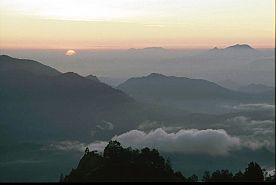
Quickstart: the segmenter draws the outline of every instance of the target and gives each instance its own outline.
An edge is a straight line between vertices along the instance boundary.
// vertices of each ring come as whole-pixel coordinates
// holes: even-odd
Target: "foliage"
[[[230,172],[227,170],[217,170],[211,174],[210,173],[209,171],[206,171],[203,176],[202,181],[205,182],[262,182],[266,181],[267,182],[271,182],[275,181],[275,174],[266,177],[265,174],[265,170],[261,169],[261,168],[258,164],[254,162],[250,162],[247,168],[245,168],[244,172],[239,171],[234,175]]]
[[[103,156],[95,152],[91,152],[87,149],[79,164],[77,168],[72,170],[70,174],[64,178],[64,182],[84,182],[107,181],[175,181],[189,181],[191,182],[199,180],[196,175],[186,178],[179,172],[174,172],[171,166],[169,159],[165,160],[159,153],[158,150],[154,149],[145,148],[141,150],[135,150],[131,148],[123,148],[119,142],[115,141],[110,141],[104,150]]]
[[[103,154],[100,154],[94,151],[90,152],[88,148],[86,148],[85,153],[76,169],[72,169],[71,173],[67,176],[61,175],[60,182],[105,182],[110,181],[114,182],[131,181],[158,181],[197,182],[199,178],[195,175],[188,177],[184,177],[181,172],[175,172],[171,166],[170,159],[165,159],[160,155],[158,150],[154,149],[144,148],[140,150],[130,148],[123,148],[119,142],[115,141],[110,141],[108,145],[105,148]],[[267,172],[263,169],[255,162],[250,162],[243,172],[239,171],[234,174],[227,169],[217,170],[211,173],[207,171],[203,174],[202,181],[207,182],[275,182],[275,175],[267,175]]]

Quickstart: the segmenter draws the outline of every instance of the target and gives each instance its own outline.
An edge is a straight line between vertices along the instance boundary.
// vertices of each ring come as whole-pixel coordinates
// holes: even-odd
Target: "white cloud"
[[[231,131],[235,133],[236,136],[238,134],[240,139],[243,146],[252,150],[256,150],[258,149],[265,148],[272,152],[275,152],[275,121],[273,120],[253,120],[247,117],[243,116],[239,116],[226,120],[226,121],[222,127],[228,130],[233,130]]]
[[[113,137],[112,141],[113,140],[119,141],[122,145],[126,147],[130,146],[134,148],[141,148],[146,147],[155,148],[161,151],[166,152],[192,153],[208,154],[213,156],[220,155],[224,155],[228,154],[231,150],[239,148],[240,144],[239,138],[230,136],[223,130],[211,130],[213,129],[201,130],[194,129],[188,130],[184,130],[182,129],[175,133],[168,133],[161,128],[159,128],[148,133],[142,131],[136,130],[132,130],[121,135]]]
[[[240,142],[239,138],[230,136],[223,130],[211,130],[213,129],[201,130],[194,129],[188,130],[181,130],[175,133],[168,133],[161,128],[159,128],[148,133],[142,131],[136,130],[132,130],[128,132],[122,134],[118,136],[114,136],[111,140],[116,140],[120,142],[124,147],[129,147],[141,149],[145,147],[155,148],[162,152],[190,153],[203,154],[207,154],[212,156],[223,155],[227,155],[231,150],[235,150],[240,148]],[[64,141],[59,143],[51,144],[43,149],[65,150],[85,152],[84,151],[87,146],[91,150],[96,150],[102,153],[108,142],[106,141],[98,141],[88,144],[81,143],[76,141]]]
[[[272,141],[275,132],[264,128],[255,126],[270,125],[275,124],[269,120],[261,121],[251,120],[246,117],[241,116],[230,119],[226,124],[233,124],[240,127],[242,130],[247,129],[249,133],[248,135],[239,135],[239,137],[230,135],[223,129],[207,129],[203,130],[193,129],[182,129],[177,127],[174,129],[167,127],[154,129],[150,131],[132,130],[117,136],[115,136],[110,140],[116,140],[120,142],[123,147],[130,147],[140,149],[145,148],[143,147],[155,148],[162,152],[190,154],[205,154],[213,156],[220,156],[229,154],[232,151],[239,150],[243,148],[247,148],[254,151],[262,148],[266,148],[271,151],[273,151],[275,147],[275,142]],[[89,147],[90,150],[102,152],[108,143],[108,141],[96,141],[89,144],[80,143],[76,141],[73,142],[65,141],[47,146],[47,149],[66,150],[70,150],[84,152],[85,148]],[[151,126],[155,126],[158,124],[154,124]],[[255,127],[250,127],[251,124]]]
[[[92,143],[91,143],[88,145],[86,146],[92,151],[94,151],[103,152],[105,147],[107,146],[108,142],[104,141],[97,141]]]
[[[259,141],[258,140],[252,141],[249,140],[247,141],[242,142],[242,144],[243,146],[252,150],[257,150],[261,148],[266,148],[272,152],[274,151],[273,148],[275,147],[272,142],[267,140]]]

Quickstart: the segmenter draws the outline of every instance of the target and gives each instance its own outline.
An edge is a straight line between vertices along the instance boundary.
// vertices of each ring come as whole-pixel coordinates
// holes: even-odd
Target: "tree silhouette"
[[[89,152],[89,148],[87,146],[85,150],[85,154],[86,156]]]
[[[244,176],[244,180],[248,182],[263,182],[264,180],[264,176],[263,171],[260,166],[256,163],[255,162],[251,162],[247,165],[249,166],[245,169]]]
[[[154,149],[144,148],[140,150],[130,148],[123,148],[119,142],[115,141],[110,141],[104,150],[103,154],[101,155],[94,151],[90,152],[88,148],[85,149],[85,154],[81,159],[76,169],[72,169],[69,175],[68,175],[63,178],[63,173],[60,177],[60,182],[92,182],[101,181],[99,182],[108,181],[117,182],[126,181],[130,182],[135,181],[161,181],[194,182],[198,182],[198,176],[194,175],[187,177],[183,176],[181,172],[176,172],[172,169],[170,159],[165,160],[160,154],[158,150]],[[221,170],[217,170],[211,173],[208,171],[204,172],[202,180],[204,182],[264,182],[262,181],[271,182],[275,181],[275,174],[265,177],[265,171],[255,162],[250,162],[243,172],[239,171],[233,175],[233,173],[226,169]]]
[[[211,182],[228,182],[232,181],[233,177],[233,174],[227,170],[218,170],[214,172],[213,173],[210,180],[208,181]]]
[[[257,182],[270,181],[274,179],[275,181],[275,173],[274,176],[270,176],[266,178],[265,179],[264,172],[258,164],[254,162],[250,162],[247,168],[245,168],[244,173],[240,171],[238,172],[234,175],[230,172],[227,170],[217,170],[211,174],[209,173],[211,172],[206,171],[203,176],[202,181],[207,182]]]
[[[203,182],[210,182],[211,178],[210,172],[209,171],[205,171],[203,176],[202,179]]]
[[[104,152],[102,156],[94,152],[85,151],[85,155],[81,159],[77,168],[72,170],[70,174],[64,178],[64,182],[84,182],[107,181],[116,181],[114,182],[123,181],[197,181],[197,176],[193,175],[187,179],[179,172],[174,172],[170,164],[169,160],[165,160],[156,149],[143,148],[142,150],[134,150],[131,148],[123,148],[119,142],[115,141],[110,141],[108,145],[105,147]]]
[[[240,171],[238,172],[234,175],[233,180],[235,182],[240,182],[244,181],[244,174]]]

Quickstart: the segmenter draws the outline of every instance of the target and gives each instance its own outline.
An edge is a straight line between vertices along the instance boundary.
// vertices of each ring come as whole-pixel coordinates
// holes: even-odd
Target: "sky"
[[[0,48],[18,49],[22,48],[37,49],[119,49],[151,47],[155,46],[169,48],[200,48],[223,47],[239,43],[245,43],[257,48],[275,48],[275,0],[138,0],[27,0],[0,0]]]

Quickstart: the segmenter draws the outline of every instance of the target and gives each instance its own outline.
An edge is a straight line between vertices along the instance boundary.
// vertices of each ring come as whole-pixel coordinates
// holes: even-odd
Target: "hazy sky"
[[[0,0],[0,47],[5,48],[76,49],[98,49],[113,48],[118,49],[135,47],[140,48],[144,47],[159,46],[169,48],[207,48],[217,46],[222,47],[238,43],[246,43],[258,48],[275,47],[275,38],[274,34],[275,30],[275,1],[273,0]]]

